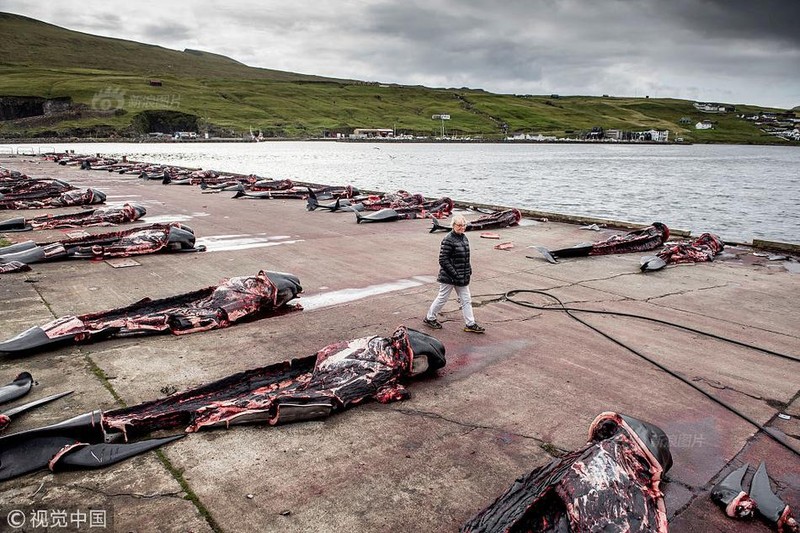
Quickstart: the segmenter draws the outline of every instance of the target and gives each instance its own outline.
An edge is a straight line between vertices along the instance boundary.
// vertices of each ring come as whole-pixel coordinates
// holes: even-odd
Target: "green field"
[[[191,129],[220,136],[238,136],[253,130],[267,137],[309,138],[338,133],[350,133],[355,128],[392,128],[398,133],[433,137],[440,133],[440,122],[431,118],[433,114],[449,114],[452,118],[445,123],[448,135],[492,140],[516,133],[564,137],[597,127],[634,131],[650,129],[670,130],[670,138],[682,137],[686,142],[743,143],[788,143],[760,131],[756,126],[731,114],[711,115],[700,113],[687,100],[572,96],[526,96],[493,94],[479,90],[390,85],[327,78],[249,67],[226,57],[202,52],[169,50],[161,47],[79,33],[19,16],[0,13],[0,103],[7,105],[10,97],[68,98],[69,109],[43,116],[0,121],[0,137],[136,137],[152,131]],[[714,129],[696,131],[693,123],[710,118],[716,122]],[[737,112],[784,111],[737,104]],[[689,117],[691,124],[680,124],[681,117]],[[162,86],[150,86],[153,79],[160,80]]]

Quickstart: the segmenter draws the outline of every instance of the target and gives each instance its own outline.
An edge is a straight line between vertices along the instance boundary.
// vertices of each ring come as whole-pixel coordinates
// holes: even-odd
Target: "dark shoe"
[[[477,324],[478,323],[473,323],[473,324],[465,326],[464,331],[467,332],[480,333],[484,333],[486,329],[482,327]]]
[[[442,326],[435,318],[431,320],[424,318],[423,323],[433,329],[442,329]]]

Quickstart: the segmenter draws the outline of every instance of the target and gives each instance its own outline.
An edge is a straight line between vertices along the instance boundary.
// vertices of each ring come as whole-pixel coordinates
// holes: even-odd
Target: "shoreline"
[[[732,143],[724,142],[678,142],[607,140],[555,139],[550,140],[518,139],[406,139],[371,138],[363,139],[345,139],[312,137],[306,138],[267,138],[260,140],[234,138],[188,139],[126,138],[0,138],[0,145],[61,144],[109,144],[113,143],[130,144],[254,144],[274,142],[305,142],[397,144],[496,144],[519,145],[538,145],[561,144],[579,145],[688,146],[696,145],[707,146],[741,146],[784,147],[800,148],[800,143],[793,143],[788,141],[763,143],[751,142]]]
[[[546,140],[524,139],[390,139],[385,138],[345,139],[311,137],[307,138],[290,138],[269,138],[258,140],[233,138],[189,139],[119,138],[0,138],[0,144],[17,145],[44,144],[52,143],[57,144],[108,144],[112,143],[129,144],[192,144],[237,143],[302,142],[321,142],[393,144],[530,144],[538,145],[559,144],[618,145],[684,146],[701,145],[740,146],[757,146],[800,147],[800,143],[756,143],[752,142],[740,143],[706,142],[677,142],[605,140],[558,139]]]

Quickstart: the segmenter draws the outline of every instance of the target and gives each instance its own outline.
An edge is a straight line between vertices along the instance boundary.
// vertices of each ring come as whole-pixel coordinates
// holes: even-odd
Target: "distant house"
[[[712,129],[713,127],[713,122],[709,120],[704,120],[695,124],[695,129],[698,130],[703,130]]]
[[[649,135],[651,141],[658,142],[669,142],[669,130],[659,130],[651,129],[644,133]]]
[[[604,129],[600,126],[594,126],[591,131],[586,134],[586,139],[592,140],[596,140],[603,139],[605,135]]]
[[[163,85],[162,80],[158,79],[149,79],[148,82],[150,86],[159,87],[160,87]]]
[[[684,116],[679,119],[679,124],[682,124],[687,125],[692,123],[692,119],[689,117]]]
[[[506,137],[506,140],[513,141],[537,141],[542,142],[551,141],[555,141],[557,137],[551,136],[544,136],[540,134],[517,133],[512,136]]]
[[[709,113],[720,113],[735,112],[735,106],[724,104],[715,103],[699,102],[695,102],[693,105],[696,109],[702,112]]]
[[[394,135],[394,130],[386,128],[355,128],[353,134],[349,137],[354,138],[392,138]]]

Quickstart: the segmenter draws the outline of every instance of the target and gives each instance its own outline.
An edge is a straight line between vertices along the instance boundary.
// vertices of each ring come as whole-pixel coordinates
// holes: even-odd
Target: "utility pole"
[[[448,114],[435,114],[430,117],[434,120],[439,119],[441,120],[441,138],[445,138],[445,128],[444,121],[446,120],[450,120],[450,115]]]

